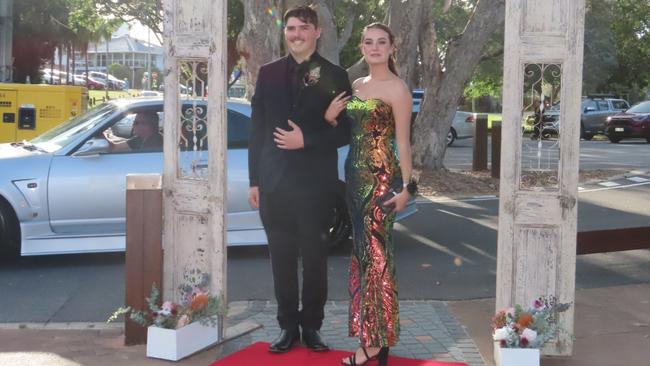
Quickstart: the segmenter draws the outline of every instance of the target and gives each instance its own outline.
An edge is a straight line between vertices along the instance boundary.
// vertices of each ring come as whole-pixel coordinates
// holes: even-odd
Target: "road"
[[[401,299],[461,299],[493,297],[495,289],[495,280],[498,200],[494,199],[469,199],[427,202],[421,203],[419,213],[397,224],[395,234],[398,279]],[[109,254],[26,257],[16,261],[0,263],[0,322],[45,322],[102,321],[123,302],[124,280],[124,254]],[[650,180],[644,183],[621,182],[622,186],[607,188],[596,184],[584,187],[580,194],[578,230],[643,226],[650,222]],[[650,282],[650,249],[624,252],[578,256],[576,285],[578,289],[623,284]],[[268,255],[265,247],[229,248],[228,261],[228,300],[273,299],[272,285]],[[339,300],[347,299],[346,281],[350,249],[349,243],[331,252],[329,260],[329,298]]]
[[[643,140],[624,140],[617,144],[613,144],[608,141],[586,141],[580,140],[580,169],[604,169],[619,170],[644,168],[647,170],[650,166],[648,156],[650,156],[650,145]],[[456,140],[453,145],[447,149],[444,162],[446,167],[450,169],[467,170],[472,170],[473,139]],[[523,143],[529,148],[537,143],[524,138]],[[488,141],[488,162],[490,162],[491,156],[491,148],[490,141]]]

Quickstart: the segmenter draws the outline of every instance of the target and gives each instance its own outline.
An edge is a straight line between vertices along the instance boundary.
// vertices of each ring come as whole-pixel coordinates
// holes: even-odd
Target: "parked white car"
[[[476,113],[461,111],[456,111],[453,121],[447,136],[447,146],[451,146],[455,140],[460,139],[472,138],[474,134],[476,117]],[[420,107],[424,94],[424,89],[416,89],[412,91],[413,103],[413,111],[412,109],[413,116],[412,120],[414,120],[416,115],[420,112]]]

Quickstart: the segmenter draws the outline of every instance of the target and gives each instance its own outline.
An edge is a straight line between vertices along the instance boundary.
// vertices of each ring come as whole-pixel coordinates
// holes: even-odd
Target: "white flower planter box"
[[[501,348],[498,343],[495,343],[494,354],[495,361],[497,366],[540,366],[540,350],[535,348]]]
[[[218,327],[205,326],[196,321],[178,329],[166,329],[152,326],[148,327],[147,338],[147,356],[150,357],[176,361],[195,353],[219,341]]]

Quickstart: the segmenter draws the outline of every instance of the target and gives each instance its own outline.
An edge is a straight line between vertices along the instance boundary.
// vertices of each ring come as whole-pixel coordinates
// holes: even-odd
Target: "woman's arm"
[[[399,85],[395,89],[395,93],[391,99],[391,104],[393,111],[395,122],[397,147],[402,178],[405,185],[410,182],[412,171],[412,155],[410,139],[412,107],[412,97],[406,85],[403,81],[399,80]],[[396,206],[395,209],[398,212],[404,209],[410,197],[410,194],[404,185],[402,192],[386,203],[389,204],[393,199]]]

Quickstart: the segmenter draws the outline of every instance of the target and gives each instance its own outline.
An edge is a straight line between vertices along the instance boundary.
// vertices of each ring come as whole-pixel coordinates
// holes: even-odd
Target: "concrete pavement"
[[[650,283],[580,290],[576,294],[575,346],[573,356],[566,358],[542,358],[542,366],[594,366],[627,365],[646,366],[650,364]],[[124,347],[121,325],[85,324],[72,324],[26,325],[7,323],[0,325],[0,365],[38,365],[67,366],[90,365],[161,365],[170,362],[146,358],[144,346]],[[471,365],[492,365],[492,346],[489,322],[494,310],[494,299],[446,302],[440,301],[404,301],[400,302],[402,330],[400,344],[391,350],[397,355],[417,358],[450,361],[464,361]],[[229,324],[231,330],[254,323],[262,326],[247,334],[178,362],[183,366],[198,365],[207,366],[216,359],[260,340],[269,341],[276,333],[275,304],[264,301],[230,303]],[[347,302],[329,302],[326,308],[326,322],[322,330],[332,347],[352,351],[356,345],[355,340],[346,337]]]

